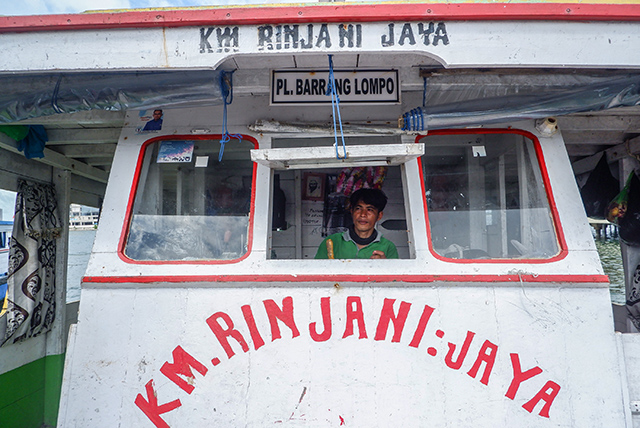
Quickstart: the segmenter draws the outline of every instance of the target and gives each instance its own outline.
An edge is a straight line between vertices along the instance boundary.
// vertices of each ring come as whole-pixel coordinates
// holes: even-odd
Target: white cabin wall
[[[583,256],[589,253],[596,255],[596,265],[601,269],[594,242],[582,202],[577,184],[573,175],[570,162],[562,139],[561,130],[551,137],[538,136],[540,141],[546,167],[551,183],[563,184],[552,186],[553,195],[569,251],[581,251]],[[532,130],[535,134],[539,135],[533,128]]]
[[[626,398],[631,411],[629,416],[632,421],[627,426],[631,428],[640,428],[640,335],[636,334],[625,334],[617,333],[616,336],[619,344],[620,360],[620,364],[625,366],[625,385],[628,389],[628,396]]]
[[[540,138],[541,147],[568,249],[566,256],[552,262],[458,263],[435,258],[426,247],[426,239],[416,238],[421,258],[401,260],[401,271],[407,275],[421,275],[427,270],[430,274],[483,275],[527,274],[546,275],[602,275],[602,270],[590,230],[583,213],[583,209],[560,132],[550,138]],[[123,227],[136,167],[142,144],[148,139],[162,135],[190,135],[194,132],[220,133],[221,106],[181,110],[165,109],[163,131],[137,135],[136,128],[141,126],[138,112],[128,112],[115,157],[114,165],[106,194],[102,218],[92,256],[87,271],[87,276],[159,276],[184,274],[185,270],[170,264],[153,265],[128,262],[122,259],[117,251]],[[264,274],[322,274],[327,271],[327,261],[299,260],[269,260],[268,240],[270,227],[267,213],[271,209],[268,198],[261,196],[269,194],[271,169],[259,164],[256,170],[256,196],[253,249],[246,259],[237,262],[222,264],[189,263],[189,275],[232,275],[241,272],[260,272]],[[263,135],[249,131],[245,124],[229,126],[229,131],[255,137],[261,148],[279,145],[278,140],[295,138],[299,140],[321,137],[329,141],[334,139],[332,133],[279,134]],[[409,189],[413,212],[411,222],[416,233],[426,236],[424,206],[419,202],[423,197],[413,164],[408,162],[407,172],[415,184]],[[330,266],[334,274],[353,274],[354,263],[335,263]],[[264,118],[266,114],[259,115],[254,103],[246,103],[247,110],[244,118],[248,124],[259,118]],[[390,271],[381,263],[369,265],[362,261],[368,274],[386,274]],[[532,120],[509,125],[539,135]],[[230,122],[239,121],[240,117],[237,112],[229,115]],[[508,125],[497,125],[503,129]]]
[[[446,21],[449,43],[444,43],[415,46],[408,44],[386,47],[386,53],[422,53],[450,67],[581,67],[587,64],[591,67],[637,67],[637,60],[627,53],[640,42],[636,24],[629,22],[528,21],[526,33],[522,29],[522,23],[510,20],[487,22],[477,21]],[[160,28],[123,28],[92,31],[73,30],[42,33],[8,32],[1,35],[0,40],[5,51],[4,70],[8,72],[77,69],[93,70],[126,69],[216,68],[232,55],[227,52],[200,52],[200,26]],[[358,53],[380,53],[382,35],[388,34],[388,23],[394,23],[399,32],[404,22],[370,22],[364,29],[363,44]],[[239,26],[238,44],[243,54],[249,55],[264,54],[256,42],[256,26]],[[279,57],[272,51],[270,64],[265,61],[265,66],[282,67],[294,65],[286,54],[302,53],[302,48],[291,48],[280,52],[286,55]],[[21,55],[25,46],[30,46],[30,60],[26,64]],[[145,50],[130,41],[138,39],[145,41]],[[328,49],[316,46],[311,53],[322,54]],[[350,48],[343,47],[342,52],[349,52]],[[100,52],[96,52],[95,46],[100,46]]]
[[[623,427],[627,416],[615,338],[611,329],[611,313],[601,310],[608,305],[608,290],[557,283],[553,287],[498,283],[483,286],[471,285],[391,283],[365,284],[324,281],[298,284],[249,283],[152,285],[135,287],[130,284],[93,285],[85,289],[73,347],[65,367],[69,378],[63,394],[59,427],[117,427],[150,425],[148,417],[133,403],[138,394],[147,399],[146,384],[152,381],[159,405],[180,399],[181,406],[161,415],[169,426],[177,428],[199,426],[264,426],[292,419],[300,426],[340,426],[340,416],[348,426],[369,427],[407,426],[500,427]],[[179,346],[207,368],[206,374],[194,372],[189,383],[195,390],[187,394],[159,370],[174,361],[172,353]],[[385,299],[412,304],[399,342],[392,342],[393,326],[382,340],[373,339]],[[228,358],[206,322],[213,314],[227,313],[249,344],[245,353],[234,339],[229,340],[235,354]],[[284,298],[291,298],[298,335],[280,322],[281,339],[272,338],[263,302],[271,298],[280,306]],[[346,300],[352,296],[361,300],[368,337],[344,336]],[[549,418],[541,416],[542,401],[530,413],[522,407],[551,380],[562,388],[550,408]],[[315,322],[321,330],[320,299],[330,297],[333,331],[328,341],[313,341],[308,324]],[[513,400],[504,396],[513,379],[512,357],[516,353],[523,371],[538,366],[542,372],[521,384]],[[455,345],[456,357],[468,331],[475,334],[462,368],[454,369],[445,364],[445,354]],[[249,305],[265,344],[256,350],[243,318],[241,307]],[[419,347],[409,346],[425,304],[435,309]],[[491,370],[483,363],[475,377],[469,372],[482,353],[481,345],[495,345],[496,360]],[[485,385],[480,380],[484,373],[491,373]]]

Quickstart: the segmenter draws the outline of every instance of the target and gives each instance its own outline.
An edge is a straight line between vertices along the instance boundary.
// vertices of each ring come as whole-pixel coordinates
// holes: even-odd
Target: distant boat
[[[0,221],[0,283],[2,278],[7,276],[8,270],[8,261],[9,249],[11,234],[13,227],[13,221]]]
[[[0,317],[6,312],[7,306],[7,302],[6,298],[7,288],[6,284],[8,272],[8,266],[9,246],[11,234],[13,227],[13,221],[0,221]]]

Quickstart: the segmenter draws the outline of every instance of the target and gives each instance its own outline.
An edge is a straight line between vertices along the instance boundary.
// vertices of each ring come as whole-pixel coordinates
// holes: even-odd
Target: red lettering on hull
[[[159,406],[156,392],[153,387],[153,380],[150,380],[145,386],[147,396],[146,400],[141,394],[137,395],[134,402],[157,428],[170,428],[168,424],[160,417],[160,415],[174,410],[182,405],[179,399],[160,405]]]
[[[208,373],[208,368],[178,345],[172,352],[173,362],[166,361],[159,371],[187,394],[191,394],[195,390],[193,369],[204,376]],[[394,309],[395,299],[385,298],[381,309],[374,340],[380,342],[386,340],[389,324],[393,325],[392,343],[399,343],[412,306],[410,302],[400,301],[397,313]],[[237,329],[232,319],[227,313],[219,311],[207,318],[206,322],[229,358],[235,355],[234,347],[240,346],[244,353],[249,352],[249,346],[242,333]],[[263,300],[263,306],[270,326],[272,342],[281,338],[280,322],[291,330],[293,339],[301,335],[295,323],[293,298],[288,296],[283,298],[281,306],[271,299]],[[139,393],[133,401],[157,428],[170,428],[160,415],[175,410],[183,404],[177,399],[160,405],[151,379],[145,386],[146,397]],[[357,327],[359,339],[367,339],[364,310],[360,296],[347,296],[345,302],[345,329],[342,339],[354,335]],[[488,385],[497,357],[498,345],[486,339],[479,349],[478,354],[467,374],[475,379],[482,370],[479,382]],[[309,338],[315,342],[326,342],[332,338],[331,297],[321,297],[320,302],[321,323],[309,322]],[[522,406],[530,414],[539,403],[543,402],[539,415],[548,419],[550,409],[561,388],[559,383],[548,380],[537,394]],[[510,353],[513,377],[505,395],[508,399],[514,400],[522,383],[542,373],[542,369],[537,366],[522,372],[519,354]],[[448,351],[444,358],[444,363],[450,369],[459,370],[463,365],[476,334],[468,330],[463,345],[447,342]],[[408,346],[417,350],[424,339],[427,327],[435,308],[425,304]],[[244,305],[240,308],[256,352],[265,344],[250,305]],[[439,353],[432,343],[425,352],[433,358]],[[443,329],[436,329],[434,335],[441,340],[445,334]],[[214,368],[223,362],[216,357],[210,360]]]

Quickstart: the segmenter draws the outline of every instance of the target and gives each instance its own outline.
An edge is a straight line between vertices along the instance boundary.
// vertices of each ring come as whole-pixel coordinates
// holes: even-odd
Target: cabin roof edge
[[[458,20],[493,21],[504,20],[541,21],[550,20],[573,21],[614,21],[627,22],[640,21],[640,4],[632,4],[624,0],[585,4],[568,1],[563,3],[468,3],[392,2],[307,4],[285,5],[166,8],[123,11],[91,11],[75,14],[15,16],[0,16],[0,33],[84,30],[175,27],[213,25],[255,25],[264,23],[359,22],[441,20]]]

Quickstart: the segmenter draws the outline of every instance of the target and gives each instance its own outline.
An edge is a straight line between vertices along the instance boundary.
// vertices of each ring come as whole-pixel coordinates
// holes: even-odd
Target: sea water
[[[68,303],[80,300],[81,288],[81,280],[85,273],[91,252],[96,232],[94,229],[88,230],[72,230],[69,231],[69,248],[67,278],[67,291],[66,302]]]
[[[610,292],[612,303],[626,304],[626,299],[624,275],[624,270],[622,260],[619,237],[610,235],[602,238],[595,238],[595,243],[602,265],[605,274],[608,275],[610,283]]]

